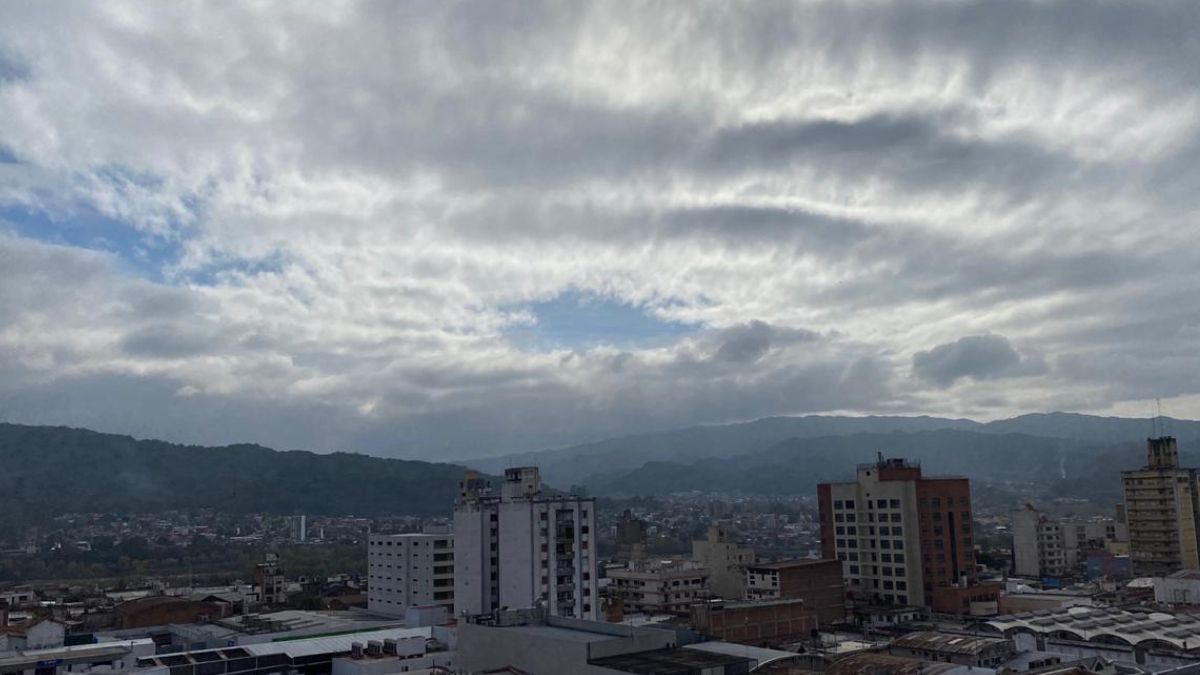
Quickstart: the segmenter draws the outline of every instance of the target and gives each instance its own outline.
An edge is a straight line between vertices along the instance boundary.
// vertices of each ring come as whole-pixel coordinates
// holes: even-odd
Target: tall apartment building
[[[486,614],[505,607],[515,609],[542,605],[554,616],[595,619],[599,611],[595,549],[595,499],[543,494],[540,476],[536,466],[506,469],[499,496],[494,494],[490,482],[471,471],[460,485],[460,498],[454,513],[454,611],[459,617]]]
[[[368,609],[373,612],[402,617],[410,606],[442,605],[452,609],[454,603],[454,551],[453,536],[448,534],[408,534],[388,535],[370,534],[368,540]]]
[[[969,480],[956,477],[923,477],[920,465],[900,459],[882,459],[875,463],[858,465],[856,481],[818,485],[823,557],[842,560],[848,593],[853,600],[876,603],[933,607],[937,588],[962,588],[974,586],[977,581]]]
[[[1016,575],[1032,577],[1055,577],[1079,573],[1089,551],[1106,549],[1111,543],[1128,541],[1128,531],[1124,523],[1113,519],[1057,519],[1048,516],[1028,504],[1012,515],[1013,549],[1013,568]]]
[[[1141,576],[1165,576],[1182,569],[1200,569],[1200,546],[1197,539],[1200,526],[1200,472],[1196,469],[1180,468],[1176,439],[1168,436],[1147,439],[1147,464],[1142,469],[1122,472],[1133,575]]]
[[[753,548],[741,546],[735,539],[728,525],[723,523],[709,525],[705,540],[693,541],[693,552],[692,559],[709,571],[709,587],[713,594],[725,599],[736,600],[744,598],[746,588],[745,567],[756,562]]]

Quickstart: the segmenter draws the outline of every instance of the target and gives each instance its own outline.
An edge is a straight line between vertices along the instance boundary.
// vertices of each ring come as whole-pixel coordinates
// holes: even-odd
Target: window
[[[844,505],[843,501],[839,500],[835,500],[833,503],[833,508],[836,509],[843,509]]]
[[[890,528],[882,526],[880,527],[879,528],[879,534],[882,535],[889,535],[890,533]]]
[[[893,549],[900,550],[904,548],[904,544],[902,539],[898,539],[893,541]]]
[[[856,535],[857,531],[855,526],[850,526],[846,528],[846,533],[850,535]]]
[[[835,531],[835,533],[841,535],[841,534],[845,534],[845,527],[843,526],[836,526]]]
[[[892,561],[892,555],[887,553],[883,554],[881,554],[880,557],[881,561],[887,563]]]
[[[890,507],[894,509],[898,509],[901,507],[900,500],[898,499],[891,499],[890,502]]]
[[[893,557],[894,563],[904,563],[904,554],[900,553],[896,553]]]
[[[895,513],[891,514],[891,522],[896,523],[902,522],[901,521],[901,514],[899,513]]]
[[[879,540],[879,549],[889,549],[891,546],[891,542],[888,540]]]
[[[841,513],[836,513],[834,516],[834,520],[837,522],[844,522],[844,515]]]
[[[847,513],[846,516],[846,522],[856,522],[856,515],[853,513]]]
[[[849,510],[851,510],[855,509],[855,502],[852,500],[846,500],[845,503],[845,508]]]

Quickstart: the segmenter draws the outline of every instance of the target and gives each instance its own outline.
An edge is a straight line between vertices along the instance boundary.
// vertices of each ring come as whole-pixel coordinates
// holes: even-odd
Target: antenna
[[[1161,399],[1156,397],[1156,404],[1157,412],[1156,419],[1158,427],[1158,436],[1161,437],[1163,436],[1163,425],[1161,405]]]

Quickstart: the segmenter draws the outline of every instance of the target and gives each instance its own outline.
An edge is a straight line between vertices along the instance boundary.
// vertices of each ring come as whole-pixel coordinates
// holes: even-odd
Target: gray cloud
[[[917,351],[913,357],[913,370],[917,375],[942,387],[950,386],[962,377],[983,380],[1041,373],[1045,366],[1037,357],[1022,357],[1004,336],[991,334],[962,337],[953,342],[939,345],[927,351]]]
[[[779,414],[843,411],[995,416],[1064,406],[1111,412],[1161,394],[1200,403],[1192,326],[1200,325],[1200,255],[1193,243],[1200,105],[1191,93],[1200,44],[1189,37],[1200,6],[1175,0],[1142,7],[1080,1],[914,2],[811,2],[786,4],[664,3],[633,8],[596,4],[477,2],[407,6],[372,2],[195,6],[133,1],[122,5],[15,5],[0,23],[0,208],[11,221],[0,226],[0,415],[27,421],[59,421],[202,442],[239,440],[444,457],[542,446],[641,430]],[[529,308],[567,292],[602,297],[695,330],[628,344],[549,348],[519,336],[540,329]],[[139,403],[147,423],[109,404],[123,396]]]

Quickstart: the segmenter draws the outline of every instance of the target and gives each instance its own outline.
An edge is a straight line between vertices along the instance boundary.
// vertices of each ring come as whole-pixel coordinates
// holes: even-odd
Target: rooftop
[[[589,665],[640,675],[689,675],[695,672],[703,672],[708,669],[735,664],[755,665],[755,660],[747,657],[694,649],[660,649],[656,650],[605,657],[589,661]]]
[[[892,641],[892,646],[910,649],[916,649],[966,655],[976,655],[989,648],[1006,643],[1006,639],[993,637],[979,637],[927,631],[909,633]]]
[[[1007,635],[1020,631],[1053,636],[1063,639],[1132,646],[1186,650],[1190,653],[1200,653],[1200,616],[1104,607],[1088,607],[1077,606],[1063,609],[1043,610],[998,617],[973,625],[977,629]]]
[[[820,565],[827,565],[831,563],[841,563],[835,559],[796,559],[747,565],[747,568],[760,569],[769,569],[778,570],[813,566]]]

